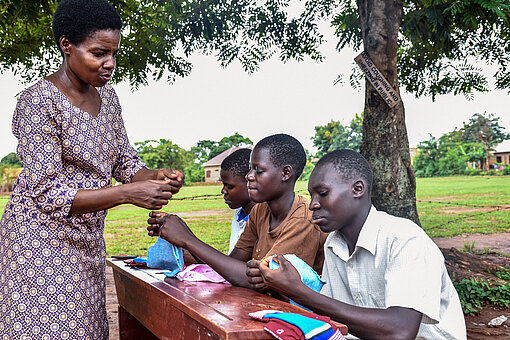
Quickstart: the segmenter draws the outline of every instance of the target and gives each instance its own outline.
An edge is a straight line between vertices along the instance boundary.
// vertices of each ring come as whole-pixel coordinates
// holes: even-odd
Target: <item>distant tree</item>
[[[510,139],[510,133],[506,133],[503,127],[499,125],[500,117],[497,117],[494,113],[487,114],[485,111],[483,114],[477,113],[472,116],[468,122],[464,122],[464,126],[460,130],[460,137],[463,142],[467,142],[482,143],[485,153],[483,161],[483,167],[484,171],[488,171],[488,165],[490,154],[498,144],[505,140]]]
[[[205,180],[204,168],[199,164],[194,162],[193,162],[185,168],[185,184],[200,182],[204,182]]]
[[[189,152],[168,140],[164,139],[158,140],[148,140],[141,142],[135,142],[138,153],[141,158],[149,168],[161,169],[164,168],[172,168],[184,171],[192,162],[192,158]]]
[[[362,132],[363,112],[361,115],[357,114],[355,116],[351,121],[349,126],[344,126],[338,121],[332,121],[322,126],[316,126],[315,128],[316,134],[312,137],[313,145],[319,149],[315,157],[321,157],[330,151],[342,148],[352,149],[359,152],[359,148],[362,140]]]
[[[243,136],[236,132],[235,134],[227,137],[223,137],[220,141],[202,140],[199,141],[196,146],[191,148],[191,152],[195,155],[195,159],[201,164],[209,160],[223,152],[231,147],[241,146],[246,145],[253,145],[253,142],[248,138]]]
[[[15,152],[11,152],[0,160],[0,164],[2,164],[13,167],[21,167],[23,166],[21,162],[18,158],[16,153]]]
[[[464,142],[460,140],[458,131],[454,131],[446,134],[437,139],[430,135],[429,140],[418,144],[419,153],[415,158],[413,163],[417,177],[447,176],[464,174],[468,166],[468,162],[482,164],[485,157],[485,152],[482,143]]]

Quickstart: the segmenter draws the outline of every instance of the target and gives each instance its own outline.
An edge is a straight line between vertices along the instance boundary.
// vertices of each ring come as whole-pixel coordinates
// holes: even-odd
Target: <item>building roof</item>
[[[498,144],[496,148],[495,149],[495,153],[499,153],[510,152],[510,140],[506,140],[499,144]]]
[[[221,164],[224,159],[235,151],[242,148],[247,148],[245,147],[231,147],[218,155],[214,157],[208,161],[204,163],[203,164],[204,168],[206,166],[216,166],[221,165]]]

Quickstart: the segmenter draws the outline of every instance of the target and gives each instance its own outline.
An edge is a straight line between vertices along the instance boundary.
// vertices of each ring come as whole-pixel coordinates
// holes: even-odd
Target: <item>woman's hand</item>
[[[174,187],[170,185],[169,180],[148,180],[146,181],[140,181],[120,186],[124,190],[124,194],[127,202],[146,209],[155,210],[161,209],[164,205],[168,204],[168,200],[172,197],[172,191]]]
[[[178,192],[182,186],[184,181],[185,176],[181,171],[173,169],[160,169],[157,173],[156,179],[159,180],[167,180],[169,185],[173,187],[171,192],[174,194]]]

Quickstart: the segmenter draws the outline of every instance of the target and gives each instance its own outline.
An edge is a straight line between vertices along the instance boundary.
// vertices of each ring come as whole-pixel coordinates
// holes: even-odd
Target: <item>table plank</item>
[[[249,289],[223,284],[204,282],[191,282],[183,281],[173,278],[165,278],[164,281],[141,270],[126,267],[122,261],[115,261],[108,259],[108,263],[113,269],[119,304],[157,337],[161,339],[273,339],[263,328],[265,323],[250,318],[248,314],[259,310],[268,309],[279,310],[285,312],[307,314],[303,309]],[[337,324],[343,333],[347,334],[347,327],[341,324]]]

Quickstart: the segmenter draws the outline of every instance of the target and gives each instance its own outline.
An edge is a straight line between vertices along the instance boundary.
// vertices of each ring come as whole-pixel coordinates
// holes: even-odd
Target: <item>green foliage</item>
[[[464,172],[465,175],[472,176],[482,175],[484,170],[480,169],[467,168]]]
[[[312,160],[307,160],[306,164],[301,175],[298,180],[301,181],[308,181],[309,178],[314,168],[314,164],[310,161]]]
[[[136,142],[135,145],[137,148],[138,153],[141,158],[149,168],[156,169],[172,168],[180,170],[183,170],[191,164],[191,155],[185,150],[168,140],[164,139],[160,139],[159,141],[153,140],[148,140],[141,142]]]
[[[452,142],[451,135],[447,134],[437,139],[430,135],[430,139],[418,144],[419,153],[415,158],[413,164],[416,170],[416,176],[419,177],[445,176],[465,174],[468,162],[476,162],[480,163],[484,158],[485,152],[481,143],[470,143]]]
[[[237,59],[246,71],[254,72],[260,63],[272,57],[280,46],[279,58],[284,62],[292,58],[300,60],[307,55],[314,60],[322,60],[319,48],[322,42],[322,36],[318,31],[317,20],[321,19],[314,2],[307,2],[302,13],[292,17],[286,11],[289,0],[258,3],[249,0],[227,1],[205,0],[177,0],[171,1],[149,0],[110,0],[111,4],[117,9],[123,19],[122,46],[117,59],[117,67],[113,81],[127,80],[134,88],[146,84],[149,78],[158,80],[165,76],[168,82],[190,74],[192,66],[187,58],[195,51],[215,55],[223,67]],[[51,36],[51,16],[57,4],[57,0],[0,0],[0,11],[13,14],[0,21],[5,24],[0,29],[0,68],[22,73],[24,81],[28,83],[34,79],[47,75],[48,71],[57,69],[60,58]]]
[[[462,174],[473,175],[478,174],[478,170],[472,170],[467,168],[468,162],[485,166],[488,157],[488,153],[492,147],[500,143],[504,140],[510,138],[510,134],[504,132],[504,128],[499,125],[500,118],[493,114],[477,113],[472,116],[468,122],[464,122],[462,128],[445,134],[438,139],[430,136],[429,140],[418,144],[419,153],[415,158],[413,164],[416,170],[416,176],[420,177],[443,176]],[[496,175],[495,171],[494,173],[490,175]]]
[[[276,54],[283,62],[292,59],[301,60],[306,56],[317,61],[324,60],[319,48],[325,42],[317,24],[328,19],[338,38],[337,48],[353,47],[356,51],[362,48],[361,29],[357,7],[353,1],[308,0],[303,2],[298,11],[287,11],[291,0],[254,2],[249,0],[228,1],[202,0],[183,1],[135,0],[111,0],[112,5],[118,10],[124,22],[122,45],[113,81],[128,80],[134,88],[147,83],[148,78],[161,79],[164,75],[169,82],[189,74],[192,66],[187,58],[195,51],[216,55],[221,65],[225,66],[237,59],[248,73],[257,70],[260,64]],[[488,78],[469,61],[476,60],[498,66],[494,78],[496,88],[507,90],[510,86],[510,56],[507,49],[510,39],[510,6],[507,0],[431,0],[427,1],[409,0],[402,3],[404,12],[398,45],[399,80],[406,90],[419,96],[449,93],[471,95],[476,91],[489,91]],[[60,59],[51,35],[51,16],[57,4],[57,0],[0,0],[0,68],[22,73],[24,81],[31,82],[34,78],[46,75],[57,67]]]
[[[500,270],[498,270],[493,274],[497,277],[503,280],[510,281],[510,268],[504,268]]]
[[[510,166],[506,165],[507,166],[504,166],[502,173],[504,175],[510,175]]]
[[[500,117],[498,117],[493,113],[485,113],[475,113],[468,122],[464,122],[464,125],[460,131],[460,138],[465,142],[474,142],[483,143],[487,148],[491,148],[504,141],[505,140],[510,139],[510,133],[504,132],[505,128],[499,125]]]
[[[218,155],[224,151],[232,147],[236,147],[246,145],[253,145],[253,142],[248,138],[243,136],[236,132],[235,134],[227,137],[223,137],[220,141],[202,140],[198,141],[197,146],[191,148],[191,152],[195,155],[195,159],[201,164],[209,160]]]
[[[489,92],[489,81],[480,68],[474,66],[471,61],[480,61],[491,65],[496,64],[498,69],[494,76],[497,89],[510,89],[510,56],[507,51],[510,41],[510,5],[508,0],[429,0],[425,1],[409,0],[403,2],[403,15],[398,44],[398,79],[407,91],[418,96],[430,96],[434,99],[438,95],[449,93],[466,95],[469,99],[476,91]],[[343,0],[341,7],[336,11],[332,22],[339,40],[338,49],[350,46],[357,50],[362,48],[361,29],[357,13],[352,1]]]
[[[19,160],[16,153],[15,152],[11,152],[0,160],[0,165],[4,165],[12,167],[21,167],[23,166],[21,162]]]
[[[359,114],[355,114],[355,116],[351,121],[349,126],[344,126],[338,121],[332,121],[323,126],[315,126],[315,135],[312,137],[313,145],[319,149],[315,157],[321,157],[330,151],[343,148],[352,149],[358,151],[362,140],[362,131],[363,113]]]
[[[193,162],[190,166],[189,164],[185,169],[185,180],[186,184],[200,182],[204,182],[205,180],[204,168],[199,164]]]
[[[469,279],[465,279],[459,282],[453,282],[458,294],[465,314],[473,315],[474,314],[485,305],[488,304],[500,307],[508,307],[510,304],[510,282],[503,284],[495,284],[491,285],[487,282],[479,281],[473,278]]]

